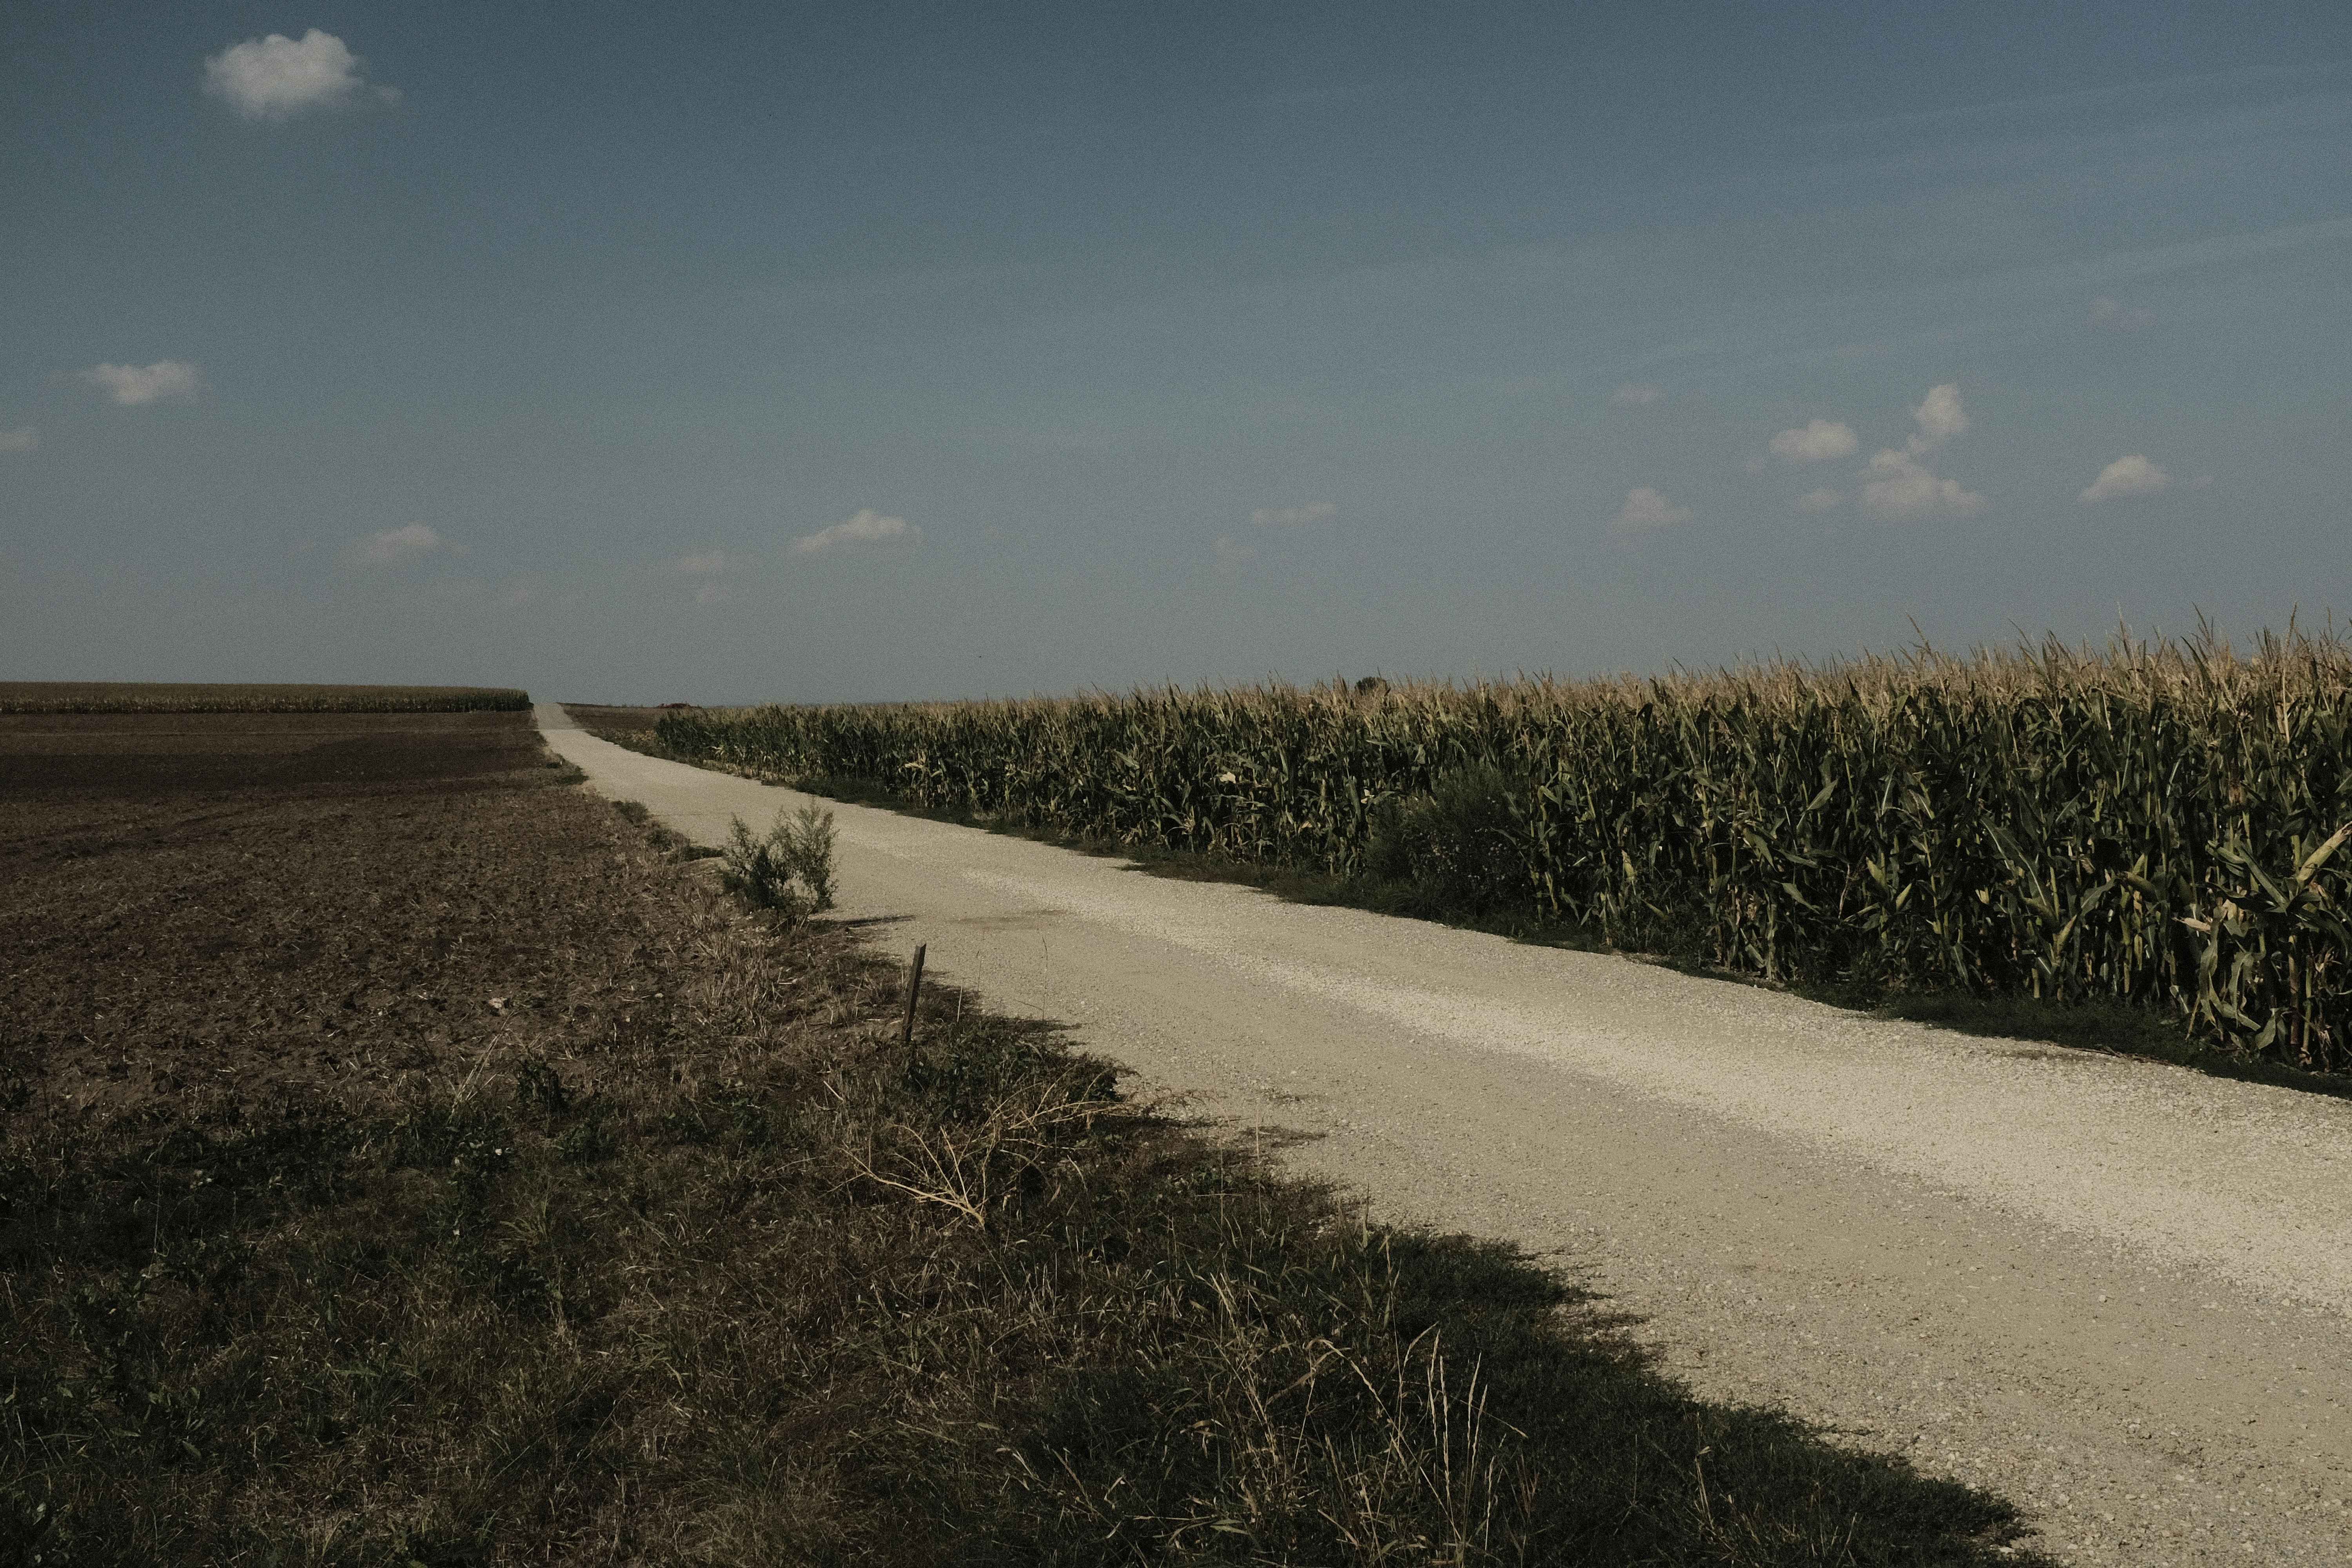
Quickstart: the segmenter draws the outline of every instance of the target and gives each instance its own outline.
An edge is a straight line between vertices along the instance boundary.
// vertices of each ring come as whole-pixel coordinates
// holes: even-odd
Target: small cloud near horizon
[[[0,431],[0,453],[26,453],[37,450],[39,445],[38,434],[35,428],[28,426],[8,431]]]
[[[1291,507],[1277,509],[1257,509],[1251,513],[1251,521],[1257,526],[1290,526],[1309,525],[1328,521],[1337,516],[1338,509],[1335,504],[1327,501],[1316,500]]]
[[[446,547],[446,542],[436,530],[420,522],[379,531],[353,543],[350,551],[352,558],[362,564],[389,564],[434,552]]]
[[[1970,428],[1956,384],[1943,384],[1931,388],[1921,404],[1911,412],[1917,428],[1900,449],[1883,449],[1873,456],[1865,468],[1860,500],[1866,509],[1888,518],[1968,517],[1983,511],[1990,503],[1983,494],[1964,489],[1956,480],[1933,475],[1923,460]]]
[[[841,547],[872,543],[901,543],[910,545],[920,543],[923,531],[902,518],[880,514],[872,509],[862,509],[849,520],[793,541],[789,548],[793,554],[814,554],[826,552]]]
[[[1939,516],[1960,517],[1974,516],[1986,509],[1990,501],[1980,493],[1966,490],[1956,480],[1936,476],[1907,453],[1890,450],[1877,452],[1869,463],[1862,490],[1863,504],[1870,510],[1888,518]]]
[[[1213,545],[1216,566],[1222,572],[1231,573],[1256,557],[1259,552],[1255,544],[1228,535],[1217,537]]]
[[[1613,538],[1627,540],[1690,521],[1696,515],[1690,508],[1675,506],[1655,489],[1644,486],[1631,489],[1619,514],[1609,526]]]
[[[1812,490],[1798,498],[1792,504],[1798,510],[1811,513],[1821,513],[1833,510],[1843,504],[1843,499],[1842,492],[1824,486]]]
[[[1660,400],[1663,395],[1661,389],[1652,385],[1625,384],[1618,387],[1612,395],[1612,402],[1619,405],[1639,406],[1651,405]]]
[[[2175,483],[2163,468],[2137,454],[2118,458],[2103,468],[2092,483],[2080,492],[2078,499],[2083,503],[2095,503],[2116,499],[2146,497],[2160,494]]]
[[[339,37],[313,26],[299,40],[277,34],[236,44],[205,61],[206,91],[226,101],[246,120],[276,122],[310,110],[341,108],[355,100],[370,86],[358,75],[362,62]],[[372,94],[383,102],[394,103],[401,98],[397,89],[374,88]]]
[[[118,405],[137,406],[162,401],[192,399],[202,387],[198,367],[193,363],[163,359],[144,367],[105,363],[79,373],[83,383],[104,388]]]
[[[1849,425],[1814,417],[1806,427],[1783,430],[1771,438],[1769,451],[1786,464],[1794,465],[1851,457],[1859,447],[1858,437]]]
[[[1917,458],[1935,451],[1969,429],[1970,422],[1961,404],[1956,384],[1943,384],[1931,388],[1922,404],[1912,411],[1918,431],[1906,442],[1906,452]]]

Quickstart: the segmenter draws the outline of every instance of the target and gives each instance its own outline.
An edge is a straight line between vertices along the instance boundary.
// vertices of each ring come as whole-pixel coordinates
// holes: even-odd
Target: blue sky
[[[612,5],[0,7],[0,672],[15,678],[488,681],[570,700],[814,700],[1022,693],[1140,682],[1635,669],[1894,644],[2190,626],[2200,610],[2240,631],[2352,612],[2352,7],[2003,5],[625,7]]]

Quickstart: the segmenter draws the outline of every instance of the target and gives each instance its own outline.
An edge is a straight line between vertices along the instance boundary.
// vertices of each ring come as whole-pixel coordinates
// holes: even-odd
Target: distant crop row
[[[435,712],[524,710],[531,706],[528,693],[520,689],[453,687],[90,682],[0,682],[0,713],[277,712]]]
[[[2344,919],[2352,870],[2352,647],[2293,633],[2238,657],[2216,641],[1903,657],[1822,668],[1788,665],[1648,681],[1137,692],[1054,700],[679,712],[662,718],[657,735],[670,752],[782,778],[870,780],[907,801],[1101,838],[1359,874],[1400,806],[1459,798],[1468,779],[1499,798],[1487,847],[1525,906],[1628,947],[1678,946],[1726,969],[1771,979],[2159,1005],[2218,1047],[2324,1071],[2352,1069],[2352,935]]]

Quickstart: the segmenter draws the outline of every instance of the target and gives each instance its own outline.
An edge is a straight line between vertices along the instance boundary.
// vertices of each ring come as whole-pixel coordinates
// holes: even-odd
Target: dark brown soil
[[[560,787],[525,713],[0,716],[0,1073],[68,1106],[119,1109],[145,1097],[275,1096],[305,1089],[343,1089],[429,1066],[455,1071],[492,1043],[520,1051],[558,1018],[573,1039],[658,985],[630,959],[641,946],[640,914],[642,879],[623,875],[622,853],[635,836],[599,802]]]
[[[86,713],[337,712],[352,713],[450,712],[481,710],[520,711],[530,708],[528,693],[517,689],[282,684],[0,681],[0,713]]]

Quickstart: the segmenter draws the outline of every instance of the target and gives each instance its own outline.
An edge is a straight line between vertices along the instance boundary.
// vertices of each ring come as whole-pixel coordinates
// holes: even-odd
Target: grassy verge
[[[1084,852],[1130,859],[1146,875],[1251,886],[1294,902],[1360,909],[1501,935],[1515,941],[1589,952],[1619,952],[1594,931],[1546,921],[1530,909],[1462,895],[1458,889],[1427,879],[1338,876],[1312,869],[1256,863],[1149,845],[1121,845],[1035,832],[1004,822],[912,805],[867,780],[802,779],[793,786],[828,798],[1063,845]],[[2352,1076],[2308,1071],[2280,1063],[2238,1058],[2197,1045],[2170,1016],[2149,1009],[2100,1002],[2062,1004],[2024,997],[1984,997],[1951,993],[1908,994],[1852,985],[1801,984],[1781,988],[1829,1005],[1986,1037],[2016,1038],[2078,1049],[2159,1060],[2218,1077],[2352,1099]],[[1661,927],[1654,952],[1626,954],[1699,977],[1742,984],[1764,984],[1751,977],[1707,965],[1696,952],[1674,951],[1673,931]],[[646,754],[704,767],[714,764],[668,752],[650,731],[597,731],[602,738]]]
[[[901,974],[838,930],[759,921],[643,843],[644,823],[562,787],[520,747],[507,773],[225,795],[142,804],[133,837],[96,846],[77,799],[37,800],[15,815],[0,930],[16,1001],[0,1045],[0,1562],[442,1564],[537,1562],[1959,1563],[2000,1561],[2016,1518],[2000,1501],[1835,1447],[1771,1412],[1703,1405],[1646,1365],[1603,1313],[1507,1247],[1370,1227],[1336,1195],[1288,1181],[1118,1096],[1110,1068],[949,993],[927,995],[911,1054],[896,1038]]]

